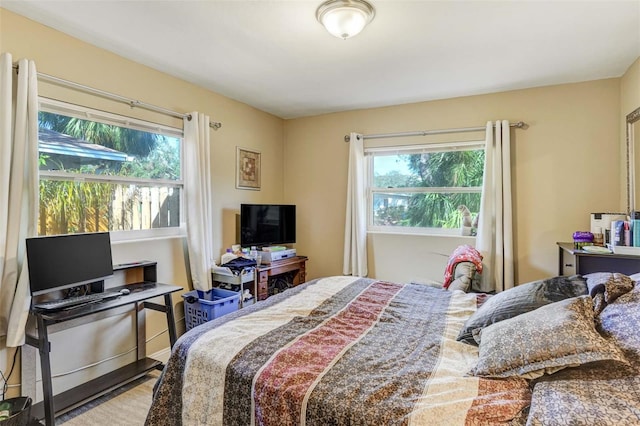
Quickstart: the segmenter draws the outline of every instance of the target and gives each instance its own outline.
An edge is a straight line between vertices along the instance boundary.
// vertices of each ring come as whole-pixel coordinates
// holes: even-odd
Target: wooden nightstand
[[[263,264],[256,267],[257,300],[265,300],[269,295],[268,287],[270,278],[290,272],[294,273],[291,285],[295,286],[304,283],[306,280],[306,263],[308,259],[306,256],[297,256],[294,257],[273,262],[269,264]]]

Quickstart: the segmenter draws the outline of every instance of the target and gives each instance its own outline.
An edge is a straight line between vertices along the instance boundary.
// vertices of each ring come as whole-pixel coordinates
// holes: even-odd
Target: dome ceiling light
[[[319,6],[316,12],[316,18],[327,30],[331,34],[342,39],[346,39],[354,36],[361,32],[364,28],[375,17],[375,10],[371,4],[363,0],[327,0]]]

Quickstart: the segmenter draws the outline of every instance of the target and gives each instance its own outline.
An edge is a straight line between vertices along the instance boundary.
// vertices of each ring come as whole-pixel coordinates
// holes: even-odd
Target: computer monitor
[[[37,295],[103,280],[113,274],[112,254],[111,250],[110,237],[108,232],[73,234],[30,238],[26,239],[27,257],[31,295]]]

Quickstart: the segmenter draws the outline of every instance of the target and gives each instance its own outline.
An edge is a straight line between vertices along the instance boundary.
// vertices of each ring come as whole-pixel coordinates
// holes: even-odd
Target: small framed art
[[[259,151],[251,150],[245,148],[237,147],[237,167],[236,188],[241,189],[260,190],[261,186],[261,154]]]

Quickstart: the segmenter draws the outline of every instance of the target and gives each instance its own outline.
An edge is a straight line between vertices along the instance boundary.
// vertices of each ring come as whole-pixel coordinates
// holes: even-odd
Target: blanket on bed
[[[476,295],[452,292],[415,284],[400,284],[350,277],[329,277],[304,284],[237,312],[195,328],[179,339],[160,379],[146,425],[212,424],[219,425],[348,425],[436,425],[507,424],[529,406],[531,395],[527,382],[522,379],[483,379],[466,375],[477,359],[477,348],[456,341],[457,334],[466,319],[476,308]]]

